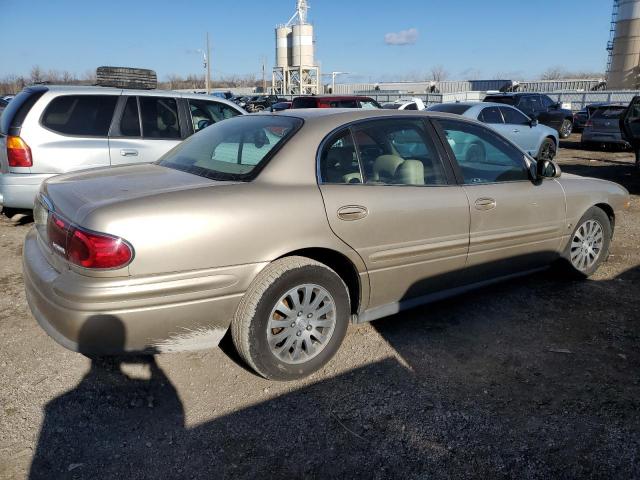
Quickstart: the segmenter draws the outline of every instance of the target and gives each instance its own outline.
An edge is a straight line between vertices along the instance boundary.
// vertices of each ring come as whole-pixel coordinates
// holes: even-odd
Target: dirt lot
[[[30,225],[14,226],[4,218],[0,222],[0,378],[0,479],[31,478],[336,478],[640,478],[640,174],[632,172],[632,154],[577,150],[577,135],[562,148],[559,159],[564,171],[615,180],[632,192],[633,207],[618,220],[610,259],[590,281],[568,282],[545,273],[502,284],[365,325],[351,327],[339,354],[325,369],[304,381],[280,384],[260,379],[239,364],[227,343],[223,349],[99,363],[61,348],[39,328],[28,311],[22,287],[20,256],[22,240]]]

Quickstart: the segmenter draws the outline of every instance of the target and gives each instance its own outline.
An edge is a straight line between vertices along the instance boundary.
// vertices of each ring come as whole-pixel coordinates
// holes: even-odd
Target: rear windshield
[[[448,104],[439,104],[431,106],[428,110],[431,111],[442,112],[447,113],[458,114],[460,115],[466,112],[471,107],[468,105],[459,104],[453,103]]]
[[[302,125],[302,120],[293,117],[266,115],[262,116],[242,116],[217,123],[188,138],[161,158],[157,164],[216,180],[231,180],[246,181],[251,180],[270,158]]]
[[[592,118],[615,119],[619,118],[621,114],[625,111],[626,107],[620,106],[613,106],[604,108],[603,107],[595,109],[594,113],[592,114]]]
[[[18,94],[11,100],[3,111],[0,120],[0,134],[5,135],[19,135],[19,131],[29,111],[40,97],[47,91],[47,87],[31,87],[25,89]]]
[[[486,102],[490,102],[501,103],[511,105],[515,105],[516,101],[516,98],[512,96],[486,96],[483,101]]]

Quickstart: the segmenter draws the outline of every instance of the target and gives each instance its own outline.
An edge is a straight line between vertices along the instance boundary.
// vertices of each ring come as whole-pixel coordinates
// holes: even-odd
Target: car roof
[[[50,93],[81,94],[107,95],[110,94],[123,94],[142,96],[169,96],[177,98],[198,99],[208,99],[234,107],[236,109],[242,110],[238,105],[222,97],[171,90],[151,89],[135,89],[97,86],[75,85],[35,85],[44,88]]]
[[[429,112],[425,110],[421,111],[403,110],[369,109],[337,108],[311,108],[307,109],[296,109],[279,112],[263,112],[258,115],[272,115],[285,116],[299,118],[306,121],[308,120],[313,121],[317,119],[333,119],[338,123],[344,123],[364,119],[382,117],[396,117],[400,116],[413,117],[425,117],[460,118],[459,115],[441,112]]]

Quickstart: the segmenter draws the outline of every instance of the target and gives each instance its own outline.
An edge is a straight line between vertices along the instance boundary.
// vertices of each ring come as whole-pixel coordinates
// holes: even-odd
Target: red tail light
[[[133,259],[133,251],[126,241],[118,237],[105,234],[88,231],[70,224],[52,212],[48,220],[47,230],[50,244],[53,249],[72,263],[85,268],[96,269],[106,269],[121,268],[127,265]]]
[[[591,127],[593,126],[593,122],[590,120],[589,120],[585,123],[585,127]]]
[[[28,145],[18,136],[8,136],[6,141],[7,149],[8,165],[11,167],[31,167],[33,164],[31,151]]]

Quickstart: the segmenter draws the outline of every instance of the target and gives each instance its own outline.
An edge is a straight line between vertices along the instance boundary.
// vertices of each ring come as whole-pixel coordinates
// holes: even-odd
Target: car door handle
[[[363,206],[355,205],[348,205],[339,208],[337,212],[338,217],[342,220],[349,221],[358,220],[366,217],[369,213],[367,208]]]
[[[120,151],[120,155],[123,156],[138,156],[138,151],[135,149],[121,149]]]
[[[514,133],[518,133],[521,131],[518,129],[514,129],[513,131]]]
[[[490,210],[496,207],[497,203],[495,199],[491,198],[480,198],[475,201],[475,208],[478,210]]]

